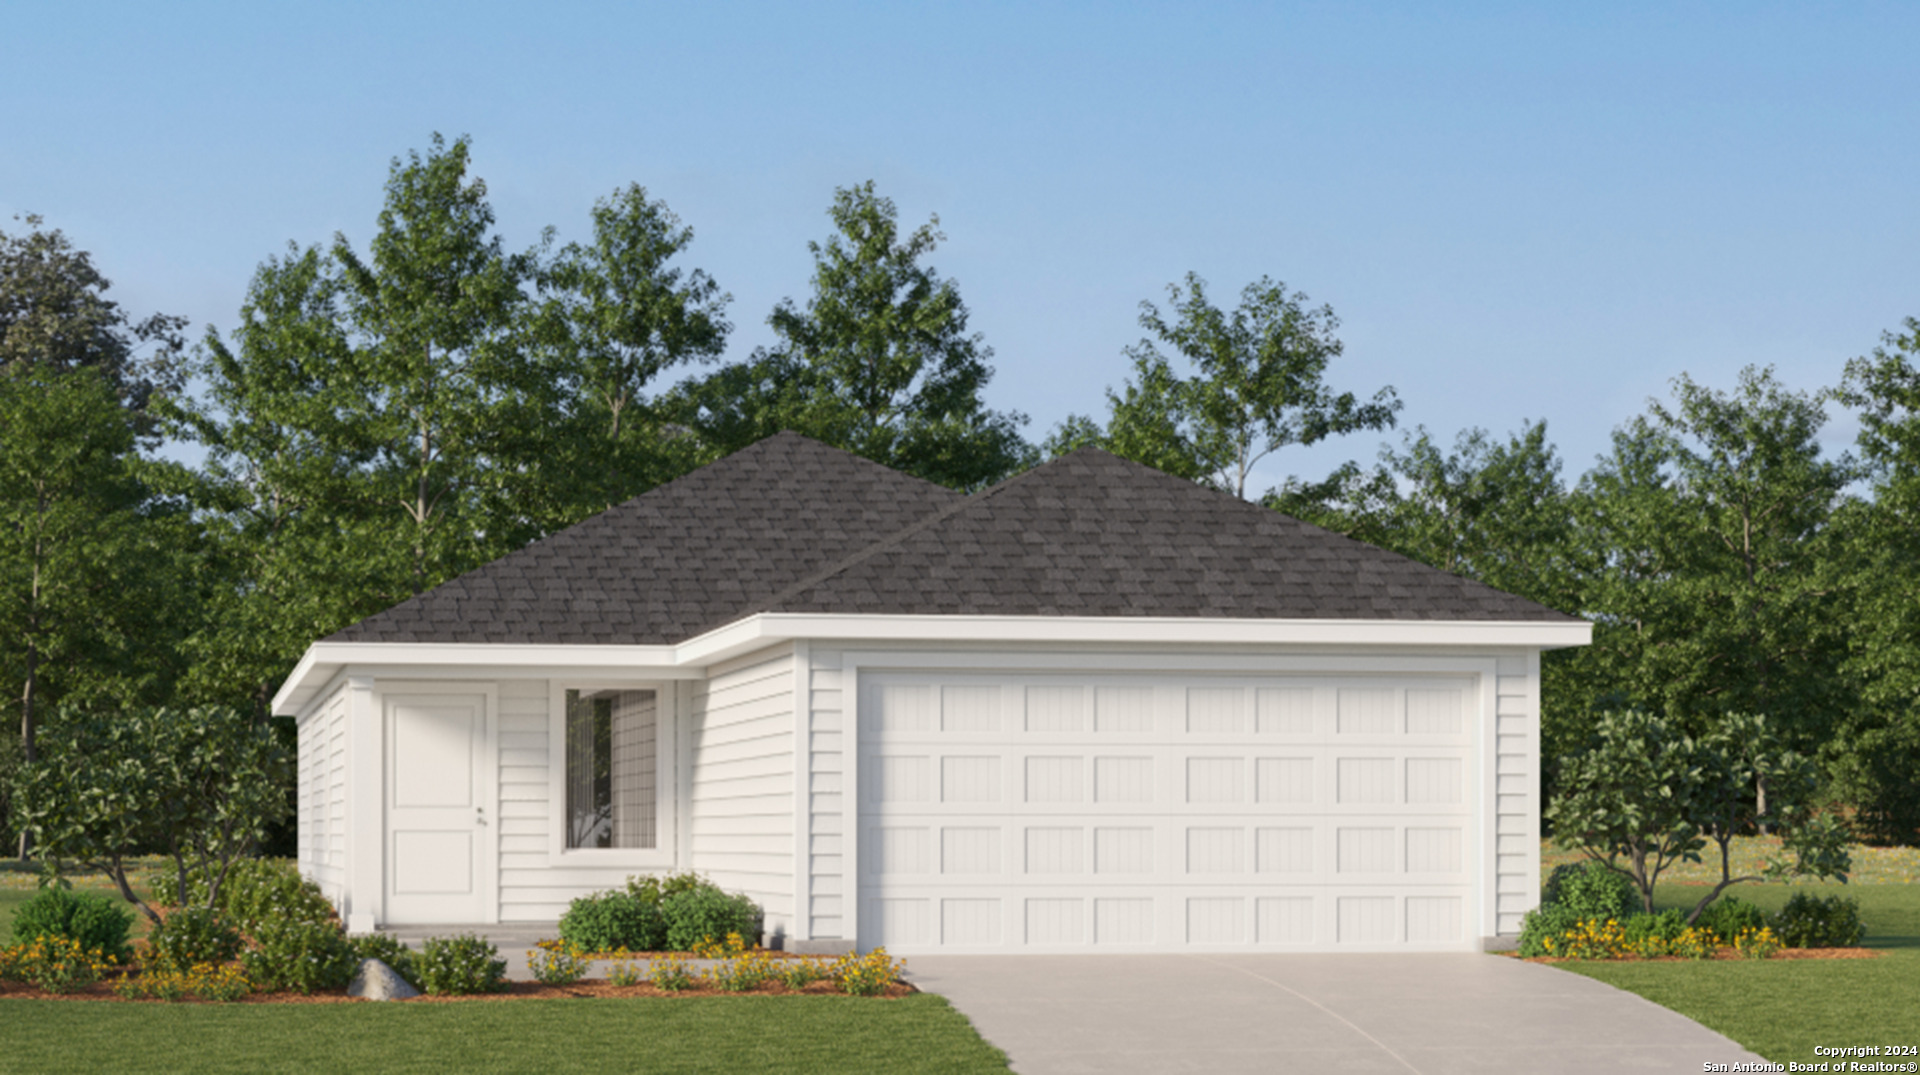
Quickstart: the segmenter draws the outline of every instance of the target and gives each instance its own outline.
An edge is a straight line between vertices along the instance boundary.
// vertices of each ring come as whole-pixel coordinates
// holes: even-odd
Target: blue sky
[[[1773,364],[1791,387],[1821,387],[1919,307],[1920,5],[872,4],[79,4],[6,5],[7,63],[0,67],[0,217],[37,212],[95,255],[123,303],[229,329],[255,266],[287,244],[369,237],[389,160],[441,133],[468,136],[509,245],[528,245],[550,224],[563,240],[584,237],[593,200],[637,180],[696,230],[688,257],[733,295],[731,358],[771,340],[764,318],[777,300],[809,291],[808,240],[824,238],[832,189],[871,178],[913,224],[937,212],[948,238],[931,262],[957,281],[998,368],[988,402],[1031,414],[1035,440],[1071,411],[1100,411],[1102,387],[1121,380],[1140,304],[1192,269],[1224,300],[1265,274],[1336,308],[1348,350],[1329,380],[1357,391],[1392,384],[1406,403],[1402,425],[1505,431],[1544,416],[1573,476],[1678,372],[1726,388],[1745,364]],[[1380,438],[1365,434],[1274,459],[1263,482],[1373,456]],[[1851,439],[1852,425],[1836,414],[1834,444]]]

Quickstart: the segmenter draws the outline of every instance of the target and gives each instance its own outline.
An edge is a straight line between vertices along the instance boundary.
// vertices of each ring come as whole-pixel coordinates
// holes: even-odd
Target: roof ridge
[[[1038,472],[1081,452],[1101,449],[1084,447],[1014,475],[938,510],[918,521],[800,579],[762,601],[760,611],[768,611],[847,570],[865,562],[886,549],[897,547],[913,536],[978,504],[982,504]],[[739,619],[754,612],[748,611],[733,619]]]

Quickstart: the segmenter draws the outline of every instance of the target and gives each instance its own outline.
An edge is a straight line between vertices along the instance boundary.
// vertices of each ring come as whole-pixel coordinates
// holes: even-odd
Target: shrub
[[[765,951],[736,949],[732,954],[715,962],[707,973],[707,977],[719,989],[726,992],[747,992],[773,980],[777,972],[774,957]]]
[[[255,933],[256,946],[241,957],[248,976],[261,989],[267,991],[287,991],[305,994],[344,989],[351,980],[358,966],[354,951],[337,923],[331,921],[315,922],[290,917],[283,919],[269,919],[260,924]]]
[[[1744,930],[1758,930],[1767,925],[1763,912],[1756,906],[1742,901],[1735,897],[1725,897],[1709,905],[1694,922],[1695,927],[1711,933],[1720,945],[1731,945],[1736,937]]]
[[[389,934],[376,933],[349,938],[348,944],[357,963],[369,959],[377,959],[383,962],[403,979],[417,987],[416,952]]]
[[[697,889],[717,887],[696,872],[630,876],[626,884],[627,894],[639,902],[660,909],[667,898]]]
[[[1574,913],[1577,920],[1624,920],[1639,910],[1636,888],[1628,877],[1597,862],[1587,861],[1555,867],[1543,888],[1542,905],[1566,908]]]
[[[814,982],[833,978],[833,970],[831,962],[815,957],[789,958],[781,963],[776,973],[779,980],[790,989],[799,990]]]
[[[253,987],[244,971],[233,964],[214,965],[200,964],[185,971],[153,970],[140,975],[122,977],[115,985],[115,992],[125,999],[150,999],[178,1001],[192,995],[208,1001],[229,1002],[237,1000],[251,992]]]
[[[506,962],[498,958],[497,949],[483,938],[469,934],[445,938],[428,938],[415,962],[419,988],[431,995],[463,995],[498,991],[504,986]]]
[[[1581,918],[1571,909],[1551,904],[1544,904],[1524,915],[1517,954],[1524,958],[1533,958],[1551,954],[1546,943],[1549,939],[1560,937],[1578,926]]]
[[[1684,915],[1678,909],[1670,909],[1655,915],[1636,915],[1626,920],[1622,927],[1626,946],[1632,953],[1646,959],[1670,954],[1674,942],[1686,928]]]
[[[1744,959],[1766,959],[1778,954],[1782,946],[1778,938],[1770,928],[1764,926],[1756,930],[1749,928],[1738,933],[1731,944]]]
[[[118,962],[126,962],[132,957],[128,939],[133,914],[118,902],[106,896],[56,887],[45,887],[16,909],[12,921],[13,941],[23,945],[43,936],[64,938],[76,942],[83,950],[97,950]]]
[[[833,966],[833,975],[844,994],[860,996],[873,996],[885,991],[903,972],[905,964],[888,956],[883,946],[863,956],[851,953],[838,959]]]
[[[42,935],[24,945],[17,946],[10,952],[8,975],[16,979],[27,982],[48,993],[66,993],[82,990],[98,981],[114,964],[102,951],[85,949],[78,942],[66,937]]]
[[[1771,927],[1785,946],[1795,948],[1850,947],[1857,945],[1864,939],[1865,931],[1858,914],[1858,901],[1837,896],[1816,898],[1804,893],[1796,893],[1772,919]]]
[[[692,987],[697,979],[685,960],[677,954],[666,954],[653,958],[645,979],[658,988],[670,992],[682,991]]]
[[[559,923],[560,938],[585,952],[644,951],[659,950],[667,939],[666,925],[658,906],[625,892],[613,891],[578,898],[572,901]]]
[[[243,947],[240,935],[215,912],[202,907],[173,908],[149,934],[145,964],[183,972],[198,964],[222,964],[234,959]]]
[[[245,933],[257,934],[266,922],[290,919],[310,923],[338,922],[336,911],[316,884],[302,876],[292,864],[272,859],[243,859],[234,862],[220,888],[216,908],[227,920]],[[191,871],[188,882],[189,904],[206,905],[213,870],[203,866]]]
[[[757,941],[761,932],[761,909],[744,895],[728,895],[712,885],[676,893],[664,899],[662,906],[667,928],[666,946],[677,951],[691,951],[695,945],[736,933]]]
[[[550,985],[568,985],[579,981],[585,977],[590,965],[585,953],[577,946],[563,940],[559,942],[543,942],[527,952],[529,967],[536,981]]]
[[[636,961],[628,958],[616,959],[610,969],[608,980],[612,985],[623,987],[635,986],[646,980],[646,973]]]

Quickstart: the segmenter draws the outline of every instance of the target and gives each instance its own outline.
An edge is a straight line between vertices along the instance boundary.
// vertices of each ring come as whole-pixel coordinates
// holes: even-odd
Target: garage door
[[[1478,860],[1470,677],[1234,678],[863,673],[860,685],[860,943],[900,952],[989,952],[1462,949],[1476,944],[1473,864]]]

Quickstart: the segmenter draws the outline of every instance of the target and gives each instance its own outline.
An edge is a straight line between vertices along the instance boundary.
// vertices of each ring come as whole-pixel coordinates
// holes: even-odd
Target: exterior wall
[[[852,707],[845,692],[852,687],[843,682],[842,655],[838,650],[812,650],[805,671],[805,693],[811,710],[808,724],[810,765],[806,775],[808,812],[807,843],[808,936],[812,938],[846,938],[844,914],[855,895],[846,876],[845,842],[853,837],[844,831],[847,763],[845,752],[853,743],[846,730]]]
[[[1498,934],[1518,935],[1524,913],[1538,905],[1541,883],[1539,867],[1540,829],[1540,659],[1538,651],[1499,657],[1496,711],[1496,864],[1495,905]]]
[[[686,747],[687,865],[727,890],[744,892],[764,908],[768,933],[794,934],[795,775],[794,648],[783,645],[713,667],[707,679],[693,684]]]
[[[298,790],[297,840],[299,869],[338,907],[344,906],[346,887],[347,830],[347,695],[344,683],[305,713],[298,723],[297,752]]]

